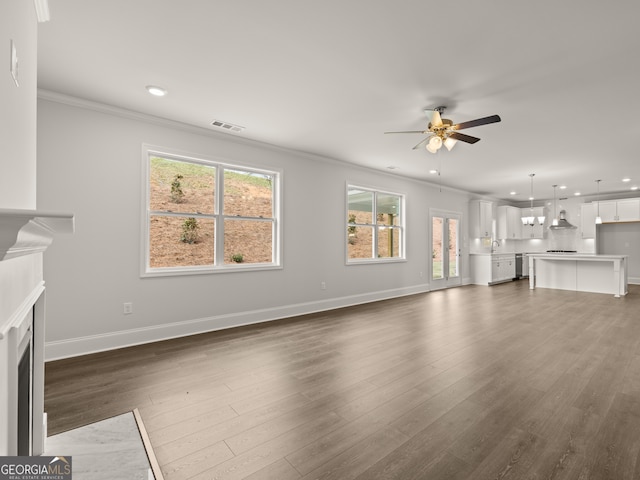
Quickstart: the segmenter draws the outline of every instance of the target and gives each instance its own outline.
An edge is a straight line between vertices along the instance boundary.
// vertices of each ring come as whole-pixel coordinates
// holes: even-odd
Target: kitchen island
[[[530,289],[541,288],[551,288],[587,292],[613,294],[616,298],[627,294],[628,277],[627,266],[628,255],[585,254],[575,253],[533,253],[528,255],[529,259],[529,275]]]

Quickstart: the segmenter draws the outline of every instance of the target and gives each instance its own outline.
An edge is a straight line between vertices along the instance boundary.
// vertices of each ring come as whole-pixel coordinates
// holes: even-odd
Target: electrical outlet
[[[132,314],[133,312],[133,304],[130,302],[125,302],[123,305],[123,312],[125,315]]]

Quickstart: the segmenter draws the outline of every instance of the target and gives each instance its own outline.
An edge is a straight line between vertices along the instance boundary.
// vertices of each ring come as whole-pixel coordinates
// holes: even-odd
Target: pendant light
[[[534,198],[533,191],[533,177],[535,176],[535,172],[531,174],[529,174],[530,178],[530,198],[529,196],[530,204],[530,216],[524,216],[521,218],[523,225],[528,225],[533,227],[535,224],[536,218],[539,224],[539,225],[543,225],[545,220],[545,215],[534,216],[533,203]]]
[[[528,221],[529,225],[533,226],[535,218],[533,214],[533,202],[534,198],[533,193],[533,177],[536,175],[533,173],[529,175],[530,177],[530,198],[529,196],[530,204],[530,215]]]
[[[557,185],[553,185],[554,191],[554,217],[552,221],[552,226],[558,226],[559,222],[558,221],[557,212],[556,201],[556,197]]]
[[[599,212],[599,187],[601,180],[599,179],[595,181],[597,184],[597,214],[595,220],[595,224],[602,224],[602,219]]]

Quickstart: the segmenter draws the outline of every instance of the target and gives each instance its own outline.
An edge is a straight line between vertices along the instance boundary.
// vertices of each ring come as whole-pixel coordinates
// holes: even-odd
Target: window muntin
[[[229,165],[222,163],[145,150],[146,178],[146,224],[143,234],[145,250],[143,276],[164,275],[279,267],[279,251],[278,190],[280,175],[276,172]]]
[[[347,263],[352,262],[397,259],[404,259],[404,206],[404,196],[387,192],[383,192],[354,186],[347,186]]]

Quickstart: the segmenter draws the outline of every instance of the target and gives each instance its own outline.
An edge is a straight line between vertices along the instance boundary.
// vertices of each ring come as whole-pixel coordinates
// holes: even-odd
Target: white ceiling
[[[527,1],[499,0],[440,2],[425,0],[327,0],[320,2],[301,0],[247,0],[235,1],[195,0],[50,0],[51,21],[39,25],[39,88],[209,128],[214,118],[246,127],[238,136],[358,164],[405,176],[429,180],[476,193],[516,201],[527,201],[533,172],[535,198],[553,198],[553,184],[567,184],[566,197],[578,190],[585,195],[596,193],[595,179],[602,179],[600,192],[628,191],[631,185],[640,186],[640,165],[637,142],[640,138],[640,36],[638,28],[639,1],[549,0]],[[424,109],[447,105],[446,117],[457,123],[499,113],[503,122],[463,131],[483,139],[473,146],[459,142],[450,153],[443,149],[435,155],[411,148],[425,137],[418,135],[383,135],[384,131],[425,129]],[[155,99],[144,90],[149,83],[167,88],[168,96]],[[429,173],[432,168],[441,171],[440,179]]]

